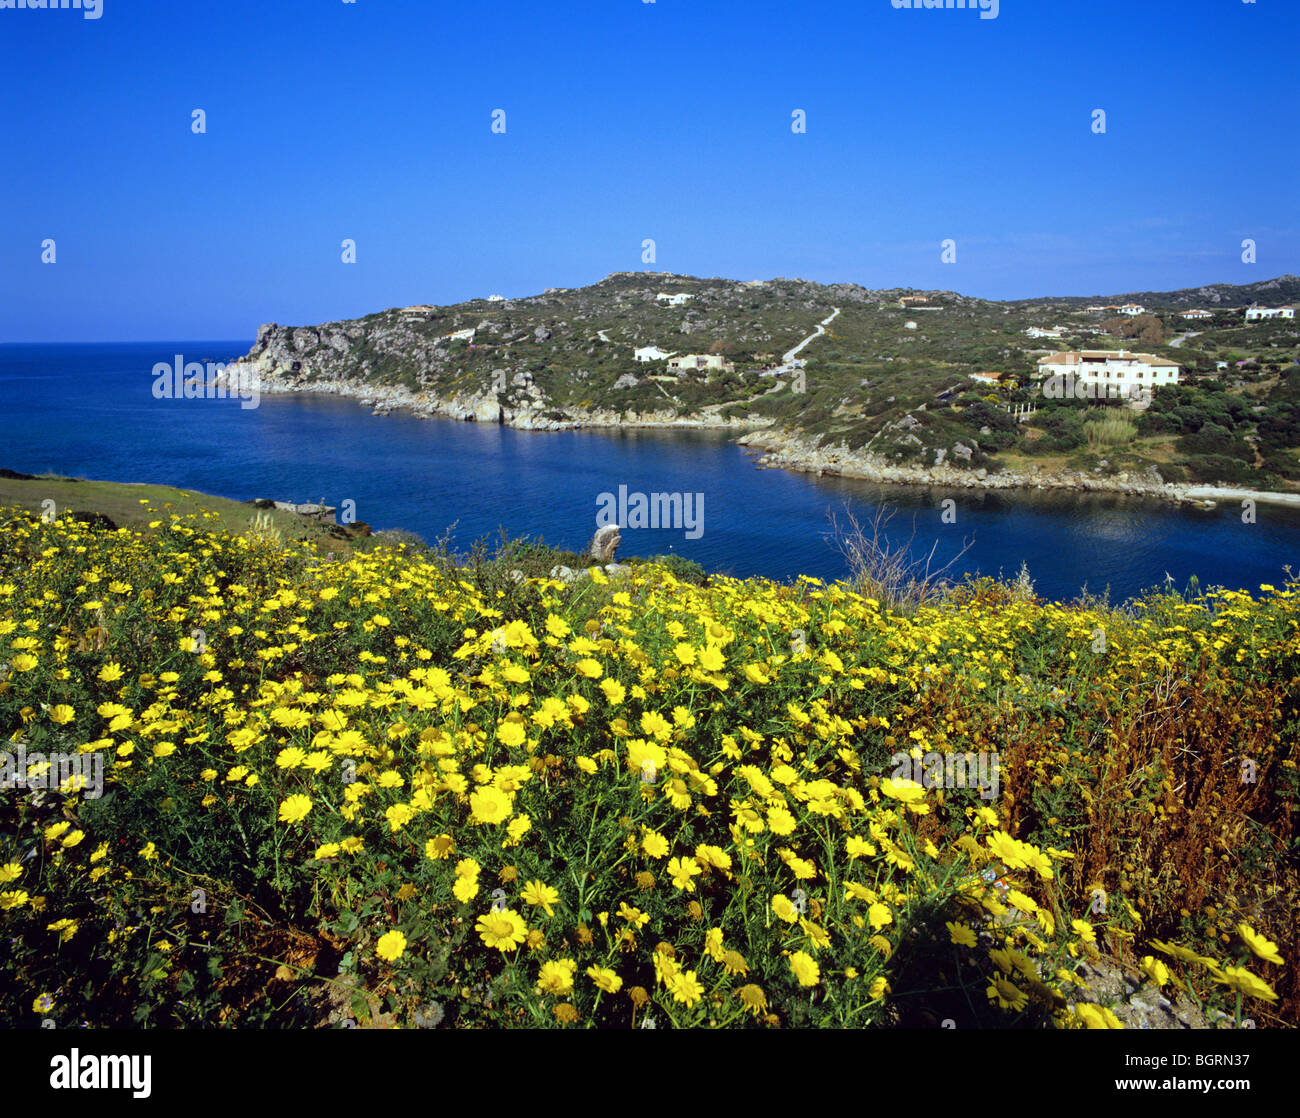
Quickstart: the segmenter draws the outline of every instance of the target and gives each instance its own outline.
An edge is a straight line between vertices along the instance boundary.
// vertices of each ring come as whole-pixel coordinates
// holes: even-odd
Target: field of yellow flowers
[[[0,510],[0,723],[10,784],[0,798],[0,1023],[104,1026],[789,1027],[809,1026],[1119,1027],[1115,1008],[1091,996],[1079,967],[1103,958],[1234,1023],[1297,1023],[1297,733],[1300,722],[1300,586],[1151,598],[1121,609],[1051,604],[984,580],[902,613],[839,584],[712,580],[700,587],[650,563],[611,583],[599,573],[571,584],[384,546],[342,557],[221,530],[161,510],[148,530],[114,530]],[[996,755],[997,796],[897,776],[899,756]],[[102,796],[90,786],[95,758],[103,767]]]

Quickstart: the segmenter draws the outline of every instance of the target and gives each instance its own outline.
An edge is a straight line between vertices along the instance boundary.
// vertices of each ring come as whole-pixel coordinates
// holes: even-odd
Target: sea
[[[955,581],[970,574],[1013,579],[1024,565],[1039,595],[1063,601],[1104,593],[1115,604],[1161,586],[1194,591],[1219,586],[1256,592],[1300,569],[1300,510],[1259,502],[1252,518],[1231,502],[1209,511],[1129,496],[888,486],[756,468],[754,455],[718,432],[645,429],[539,432],[393,412],[380,417],[355,400],[320,394],[262,395],[256,400],[165,397],[155,392],[157,365],[230,361],[249,351],[251,339],[160,342],[0,345],[0,466],[20,472],[171,485],[240,500],[259,498],[331,504],[377,530],[400,528],[463,553],[479,540],[494,548],[504,534],[579,551],[603,522],[623,516],[620,557],[677,554],[693,560],[711,574],[790,581],[804,574],[832,582],[850,574],[842,537],[851,517],[867,525],[881,512],[890,546],[907,548],[911,561]],[[636,519],[638,509],[662,510],[657,527]]]

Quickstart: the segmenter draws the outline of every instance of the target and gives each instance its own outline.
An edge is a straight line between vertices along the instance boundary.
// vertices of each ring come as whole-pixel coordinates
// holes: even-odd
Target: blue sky
[[[945,288],[991,298],[1101,294],[1264,279],[1300,269],[1300,165],[1294,47],[1300,36],[1297,1],[1001,0],[994,20],[968,10],[895,10],[889,0],[770,3],[759,0],[574,0],[453,5],[413,0],[226,0],[105,0],[98,20],[79,11],[1,10],[0,342],[252,337],[259,322],[320,323],[391,307],[590,284],[614,270],[657,270],[744,279],[790,276],[879,287]],[[357,263],[340,262],[342,239],[356,240]],[[193,109],[207,112],[207,134],[191,132]],[[941,263],[943,239],[956,240],[956,264]],[[1256,240],[1257,263],[1242,263],[1240,243]],[[492,110],[506,110],[506,133],[491,132]],[[40,262],[45,238],[55,239],[57,263]],[[791,131],[793,110],[807,112],[806,133]],[[643,239],[656,241],[656,262],[642,263]],[[1107,112],[1105,134],[1091,130],[1096,108]]]

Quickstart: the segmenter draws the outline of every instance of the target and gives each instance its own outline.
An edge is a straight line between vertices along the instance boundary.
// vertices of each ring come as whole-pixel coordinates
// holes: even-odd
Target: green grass
[[[54,475],[44,475],[27,480],[0,477],[0,505],[18,507],[42,514],[52,511],[56,517],[68,513],[105,516],[116,526],[141,529],[158,520],[161,512],[185,516],[206,513],[212,531],[245,532],[258,510],[248,504],[195,491],[166,486],[73,478]],[[286,540],[316,539],[326,547],[343,542],[329,539],[328,525],[285,511],[267,510],[271,525],[279,530]]]

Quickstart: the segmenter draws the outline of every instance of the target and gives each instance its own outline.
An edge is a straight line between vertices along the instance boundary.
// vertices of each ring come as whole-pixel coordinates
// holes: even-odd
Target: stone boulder
[[[597,530],[589,546],[589,553],[591,557],[602,563],[608,563],[613,561],[621,541],[621,528],[616,525],[607,525]]]

